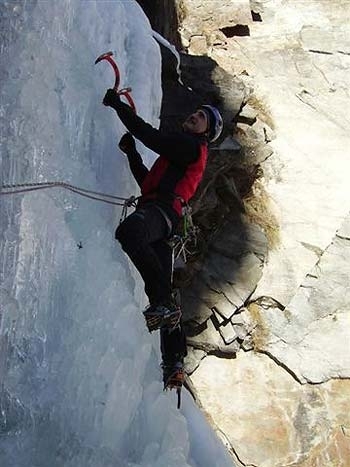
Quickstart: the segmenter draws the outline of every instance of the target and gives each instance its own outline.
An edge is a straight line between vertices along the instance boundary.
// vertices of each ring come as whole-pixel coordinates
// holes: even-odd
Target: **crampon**
[[[166,328],[170,330],[173,330],[179,325],[181,316],[181,312],[180,308],[170,309],[163,305],[155,307],[150,307],[143,312],[146,322],[147,327],[150,332],[157,330],[161,328]]]
[[[180,409],[181,403],[181,392],[182,386],[184,382],[184,376],[185,376],[182,362],[178,362],[173,365],[162,364],[163,372],[164,391],[175,389],[177,394],[178,399],[177,408]]]

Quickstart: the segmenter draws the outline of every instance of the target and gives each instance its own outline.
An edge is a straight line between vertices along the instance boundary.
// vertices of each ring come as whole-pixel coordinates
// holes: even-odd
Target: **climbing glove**
[[[131,133],[127,132],[121,138],[119,143],[119,147],[125,154],[129,154],[135,152],[136,148],[135,141]]]
[[[113,108],[120,102],[120,97],[118,93],[117,93],[115,89],[108,89],[105,95],[103,100],[103,104],[106,106],[109,106]]]

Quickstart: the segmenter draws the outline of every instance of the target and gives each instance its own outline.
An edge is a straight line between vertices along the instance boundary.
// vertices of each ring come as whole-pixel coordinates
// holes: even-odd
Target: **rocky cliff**
[[[164,94],[162,121],[164,127],[175,127],[186,113],[201,102],[208,101],[218,106],[224,115],[225,133],[211,152],[206,176],[193,204],[195,222],[201,229],[200,246],[191,257],[185,274],[180,277],[187,334],[191,350],[187,363],[191,389],[239,464],[262,467],[350,467],[350,308],[349,263],[350,258],[349,133],[350,3],[346,0],[295,1],[291,0],[237,0],[233,1],[161,0],[154,2],[141,1],[155,28],[182,49],[183,86],[177,82],[172,57],[163,50],[163,72]]]

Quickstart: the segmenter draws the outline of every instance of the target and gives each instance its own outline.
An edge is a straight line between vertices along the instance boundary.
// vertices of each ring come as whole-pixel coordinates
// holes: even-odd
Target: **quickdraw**
[[[114,71],[115,75],[115,79],[114,88],[116,92],[120,95],[125,96],[130,106],[136,114],[136,108],[135,104],[131,95],[132,89],[129,87],[119,89],[120,81],[120,73],[117,65],[113,57],[113,53],[112,51],[101,54],[95,61],[95,65],[105,59],[112,67]]]
[[[136,208],[136,202],[138,198],[134,196],[129,197],[131,198],[125,200],[124,202],[122,211],[119,223],[120,224],[125,220],[128,214],[128,209],[132,207]]]
[[[173,284],[174,276],[174,270],[177,262],[178,267],[183,267],[187,262],[189,257],[195,255],[198,251],[198,240],[199,228],[194,223],[192,217],[192,208],[186,203],[183,207],[183,217],[182,228],[168,240],[168,242],[172,249],[172,268],[171,281]]]

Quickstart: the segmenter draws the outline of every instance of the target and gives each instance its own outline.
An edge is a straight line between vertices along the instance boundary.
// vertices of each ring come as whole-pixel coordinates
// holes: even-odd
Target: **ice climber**
[[[150,303],[144,314],[149,331],[160,329],[164,388],[181,387],[184,378],[183,361],[186,354],[186,340],[181,321],[181,311],[175,303],[172,293],[172,248],[167,241],[174,232],[182,215],[183,203],[187,203],[194,194],[202,178],[207,161],[208,143],[216,140],[221,134],[223,123],[219,110],[210,105],[203,105],[185,120],[182,133],[167,133],[154,128],[137,115],[127,104],[123,103],[115,89],[108,89],[103,100],[104,105],[113,108],[128,131],[120,140],[119,147],[126,154],[131,171],[141,189],[141,193],[136,210],[121,223],[115,232],[115,236],[143,278],[145,286],[145,291]],[[152,167],[148,169],[143,163],[142,159],[136,148],[134,136],[147,147],[159,155]]]

